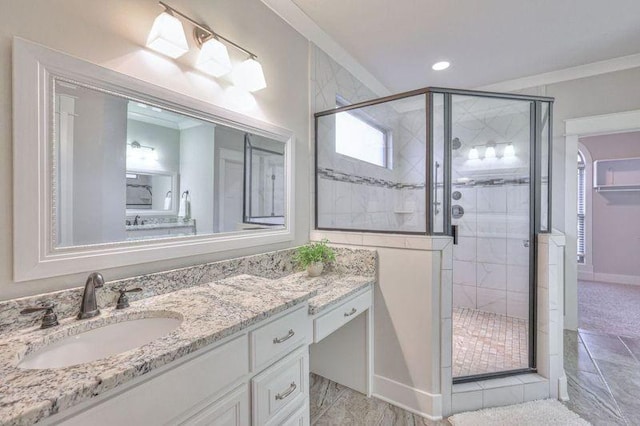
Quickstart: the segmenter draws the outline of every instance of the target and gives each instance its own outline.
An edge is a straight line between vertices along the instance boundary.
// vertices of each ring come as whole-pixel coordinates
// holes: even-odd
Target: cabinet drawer
[[[308,405],[305,405],[299,409],[281,423],[281,426],[307,426],[310,424],[309,415],[309,410]]]
[[[253,371],[258,371],[281,358],[285,355],[305,342],[307,326],[309,320],[307,311],[309,309],[305,306],[257,329],[251,333],[252,351],[252,363]]]
[[[252,379],[252,420],[254,426],[275,424],[279,423],[279,419],[287,417],[302,405],[307,405],[308,393],[308,347],[305,346],[272,366]]]
[[[314,343],[318,342],[342,326],[356,317],[361,313],[371,307],[371,290],[344,302],[328,312],[314,320]]]
[[[211,404],[180,425],[187,426],[244,426],[249,424],[249,399],[248,386],[245,384]]]

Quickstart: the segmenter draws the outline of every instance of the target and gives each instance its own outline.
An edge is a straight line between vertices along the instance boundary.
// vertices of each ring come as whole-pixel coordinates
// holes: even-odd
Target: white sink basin
[[[183,320],[172,318],[143,318],[115,323],[67,337],[61,340],[46,346],[28,355],[19,362],[18,367],[24,369],[41,369],[67,367],[97,360],[121,353],[143,345],[166,335],[177,328]]]

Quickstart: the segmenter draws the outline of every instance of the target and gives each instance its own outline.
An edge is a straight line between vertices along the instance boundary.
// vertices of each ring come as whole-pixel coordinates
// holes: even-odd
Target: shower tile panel
[[[505,186],[495,186],[493,187],[486,187],[478,188],[477,195],[477,212],[498,213],[507,213],[507,203],[506,190]]]
[[[453,246],[453,256],[454,260],[469,261],[475,261],[476,257],[476,239],[472,237],[460,236],[458,239],[458,244]]]
[[[475,309],[477,304],[476,291],[476,286],[469,286],[453,283],[453,303],[455,307],[459,307]]]
[[[454,284],[462,284],[467,285],[476,286],[477,281],[476,274],[476,262],[459,261],[453,260],[453,280]]]
[[[492,263],[507,264],[507,242],[505,238],[477,238],[477,260],[480,262]]]
[[[524,319],[528,319],[529,313],[529,297],[528,293],[524,293],[507,291],[507,316],[514,317]]]
[[[507,186],[507,212],[510,214],[515,214],[520,213],[528,216],[529,212],[530,201],[529,194],[529,185],[528,184],[524,185],[511,185]]]
[[[507,252],[507,256],[508,264],[513,265],[529,266],[529,248],[525,246],[525,240],[520,238],[509,238],[506,240]]]
[[[482,311],[501,314],[507,314],[506,304],[507,305],[506,291],[489,289],[480,287],[476,288],[478,310]]]
[[[477,237],[503,238],[507,238],[507,218],[505,213],[482,213],[478,212],[476,216],[477,226]]]
[[[468,236],[475,237],[477,233],[476,225],[476,215],[473,213],[466,213],[465,211],[464,217],[457,219],[452,219],[452,225],[458,225],[458,232],[460,236]]]
[[[510,214],[506,217],[507,225],[507,232],[510,238],[519,238],[525,240],[529,238],[529,221],[528,214],[518,214],[514,213]]]
[[[478,262],[476,265],[477,286],[479,287],[498,290],[502,290],[506,291],[507,287],[507,270],[506,265],[502,264],[484,263]]]
[[[513,265],[507,265],[507,290],[511,292],[515,292],[526,293],[528,294],[529,290],[529,266]]]

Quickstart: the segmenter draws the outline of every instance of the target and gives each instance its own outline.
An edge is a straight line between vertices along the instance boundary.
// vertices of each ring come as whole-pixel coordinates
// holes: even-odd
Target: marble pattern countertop
[[[70,318],[63,319],[60,326],[47,330],[32,327],[14,331],[3,336],[0,342],[0,425],[28,425],[101,394],[148,372],[242,330],[288,308],[309,301],[309,314],[314,315],[373,283],[375,279],[370,276],[360,276],[337,272],[330,272],[320,277],[310,278],[304,273],[296,273],[272,279],[243,274],[132,302],[131,307],[121,311],[107,308],[97,318],[81,321]],[[17,368],[19,361],[29,353],[65,337],[112,323],[149,317],[169,317],[183,319],[180,327],[167,335],[147,344],[123,353],[88,363],[57,369],[26,370]]]

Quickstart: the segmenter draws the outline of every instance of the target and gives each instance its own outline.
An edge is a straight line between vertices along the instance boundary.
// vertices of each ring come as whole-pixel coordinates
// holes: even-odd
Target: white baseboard
[[[636,285],[640,285],[640,276],[615,274],[597,273],[579,272],[578,276],[579,280],[602,282],[611,283],[621,284]]]
[[[442,419],[442,398],[441,394],[432,394],[412,387],[382,376],[374,375],[374,390],[372,396],[396,406],[419,416],[435,421]]]
[[[568,384],[566,375],[564,375],[558,379],[558,399],[561,401],[565,402],[569,400],[568,389]]]

